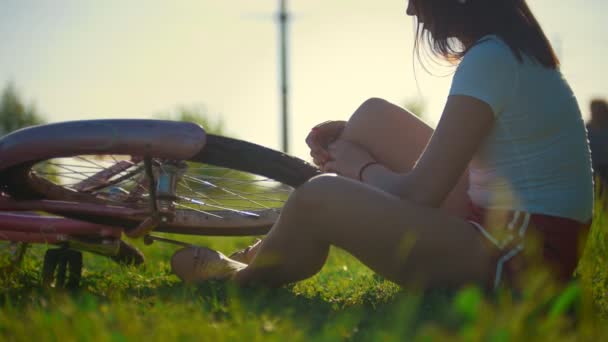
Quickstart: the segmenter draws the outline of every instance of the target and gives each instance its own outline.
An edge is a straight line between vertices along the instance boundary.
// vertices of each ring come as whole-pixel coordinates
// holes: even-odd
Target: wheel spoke
[[[189,182],[185,179],[181,179],[183,180],[178,184],[185,187],[193,193],[207,200],[214,202],[214,203],[219,205],[220,203],[220,202],[208,196],[203,193],[194,190],[186,183]]]
[[[222,220],[230,213],[244,218],[257,219],[263,217],[258,213],[279,210],[292,188],[271,179],[228,168],[192,162],[188,162],[184,173],[178,176],[175,197],[172,206],[179,210],[203,214],[209,217]],[[94,196],[111,204],[127,204],[131,206],[149,203],[150,194],[148,177],[144,174],[141,159],[126,156],[104,155],[99,160],[94,156],[79,156],[68,158],[58,158],[47,161],[44,165],[49,165],[55,169],[46,170],[42,166],[36,174],[59,186]],[[175,163],[175,161],[165,161],[158,159],[152,159],[153,167],[162,173],[176,172],[169,168],[167,162]],[[55,183],[52,177],[60,178]]]
[[[182,204],[176,203],[176,206],[184,208],[189,210],[193,210],[197,212],[203,213],[203,214],[211,216],[222,219],[223,217],[219,215],[218,215],[205,211],[190,207],[187,206]]]
[[[99,164],[98,164],[87,158],[85,158],[82,156],[76,156],[75,158],[79,160],[81,160],[89,163],[102,169],[105,167],[103,166],[102,166]]]
[[[208,185],[214,188],[221,190],[239,197],[243,200],[247,201],[251,203],[256,204],[264,208],[269,209],[271,209],[267,207],[262,204],[257,202],[249,199],[243,196],[241,196],[231,191],[221,187],[219,187],[209,182],[197,179],[193,177],[185,175],[185,177],[190,179],[194,181],[195,182],[200,182],[203,184]]]
[[[89,177],[88,175],[82,172],[74,170],[69,167],[67,167],[64,165],[53,165],[55,166],[71,172],[74,174],[78,174],[85,177]]]
[[[49,162],[45,163],[52,166],[65,166],[72,167],[83,168],[99,170],[101,168],[98,166],[81,165],[75,164],[67,164],[62,162],[61,164],[49,161]]]
[[[180,199],[187,201],[191,203],[196,204],[203,206],[206,206],[219,209],[237,213],[242,214],[247,216],[258,217],[260,216],[254,213],[242,210],[238,210],[226,207],[221,206],[217,206],[212,204],[205,203],[201,201],[189,198],[183,196],[179,196],[179,200]]]

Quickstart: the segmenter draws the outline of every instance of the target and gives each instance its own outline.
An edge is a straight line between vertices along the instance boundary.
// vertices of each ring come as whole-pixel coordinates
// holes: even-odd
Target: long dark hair
[[[415,52],[420,60],[420,45],[424,42],[433,55],[454,62],[460,60],[471,46],[485,35],[493,34],[505,41],[519,61],[523,61],[522,54],[532,57],[543,66],[554,69],[558,68],[559,61],[550,43],[536,19],[532,13],[525,0],[412,0],[418,18],[416,31]]]

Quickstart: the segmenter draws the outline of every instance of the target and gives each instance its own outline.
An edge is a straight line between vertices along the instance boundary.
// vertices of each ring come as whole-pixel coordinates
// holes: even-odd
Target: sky
[[[71,120],[107,118],[150,118],[184,107],[197,108],[205,112],[210,119],[223,122],[226,134],[277,149],[281,146],[280,123],[278,28],[276,17],[279,0],[0,0],[0,87],[12,81],[26,102],[33,103],[48,122]],[[290,154],[309,160],[304,138],[313,125],[329,119],[346,119],[367,98],[380,97],[402,106],[420,99],[426,104],[423,118],[434,127],[445,103],[453,69],[435,70],[440,76],[433,76],[416,66],[412,58],[413,20],[405,14],[407,0],[287,0],[291,17],[289,28]],[[588,102],[595,97],[608,98],[608,28],[604,16],[608,11],[608,0],[563,1],[547,0],[527,0],[562,60],[562,72],[574,90],[585,119],[588,115]]]

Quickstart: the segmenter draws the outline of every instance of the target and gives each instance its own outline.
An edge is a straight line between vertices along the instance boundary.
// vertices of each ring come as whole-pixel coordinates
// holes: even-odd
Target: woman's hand
[[[359,179],[359,172],[364,165],[370,162],[374,161],[374,159],[367,151],[356,144],[339,138],[338,140],[330,144],[328,148],[330,160],[325,163],[321,169],[325,172],[334,172],[340,175],[354,179]]]
[[[331,159],[328,150],[328,145],[339,138],[346,125],[346,121],[326,121],[314,127],[313,128],[306,138],[306,142],[311,150],[310,154],[313,159],[314,164],[321,167]]]

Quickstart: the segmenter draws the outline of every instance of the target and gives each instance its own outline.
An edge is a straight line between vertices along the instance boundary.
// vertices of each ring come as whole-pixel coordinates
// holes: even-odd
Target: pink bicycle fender
[[[36,215],[32,213],[25,214],[21,213],[0,212],[0,231],[5,232],[13,232],[27,234],[41,234],[47,236],[61,235],[86,236],[93,236],[121,238],[122,228],[92,223],[61,217],[46,216]]]
[[[57,244],[65,241],[64,237],[60,234],[52,234],[36,233],[26,232],[4,231],[0,230],[0,240],[31,243],[52,244]]]
[[[29,127],[13,132],[0,140],[0,170],[26,162],[58,157],[92,154],[118,154],[148,156],[171,159],[189,159],[198,153],[206,143],[206,134],[203,128],[195,123],[160,120],[132,119],[108,119],[106,120],[94,120],[72,121]]]

